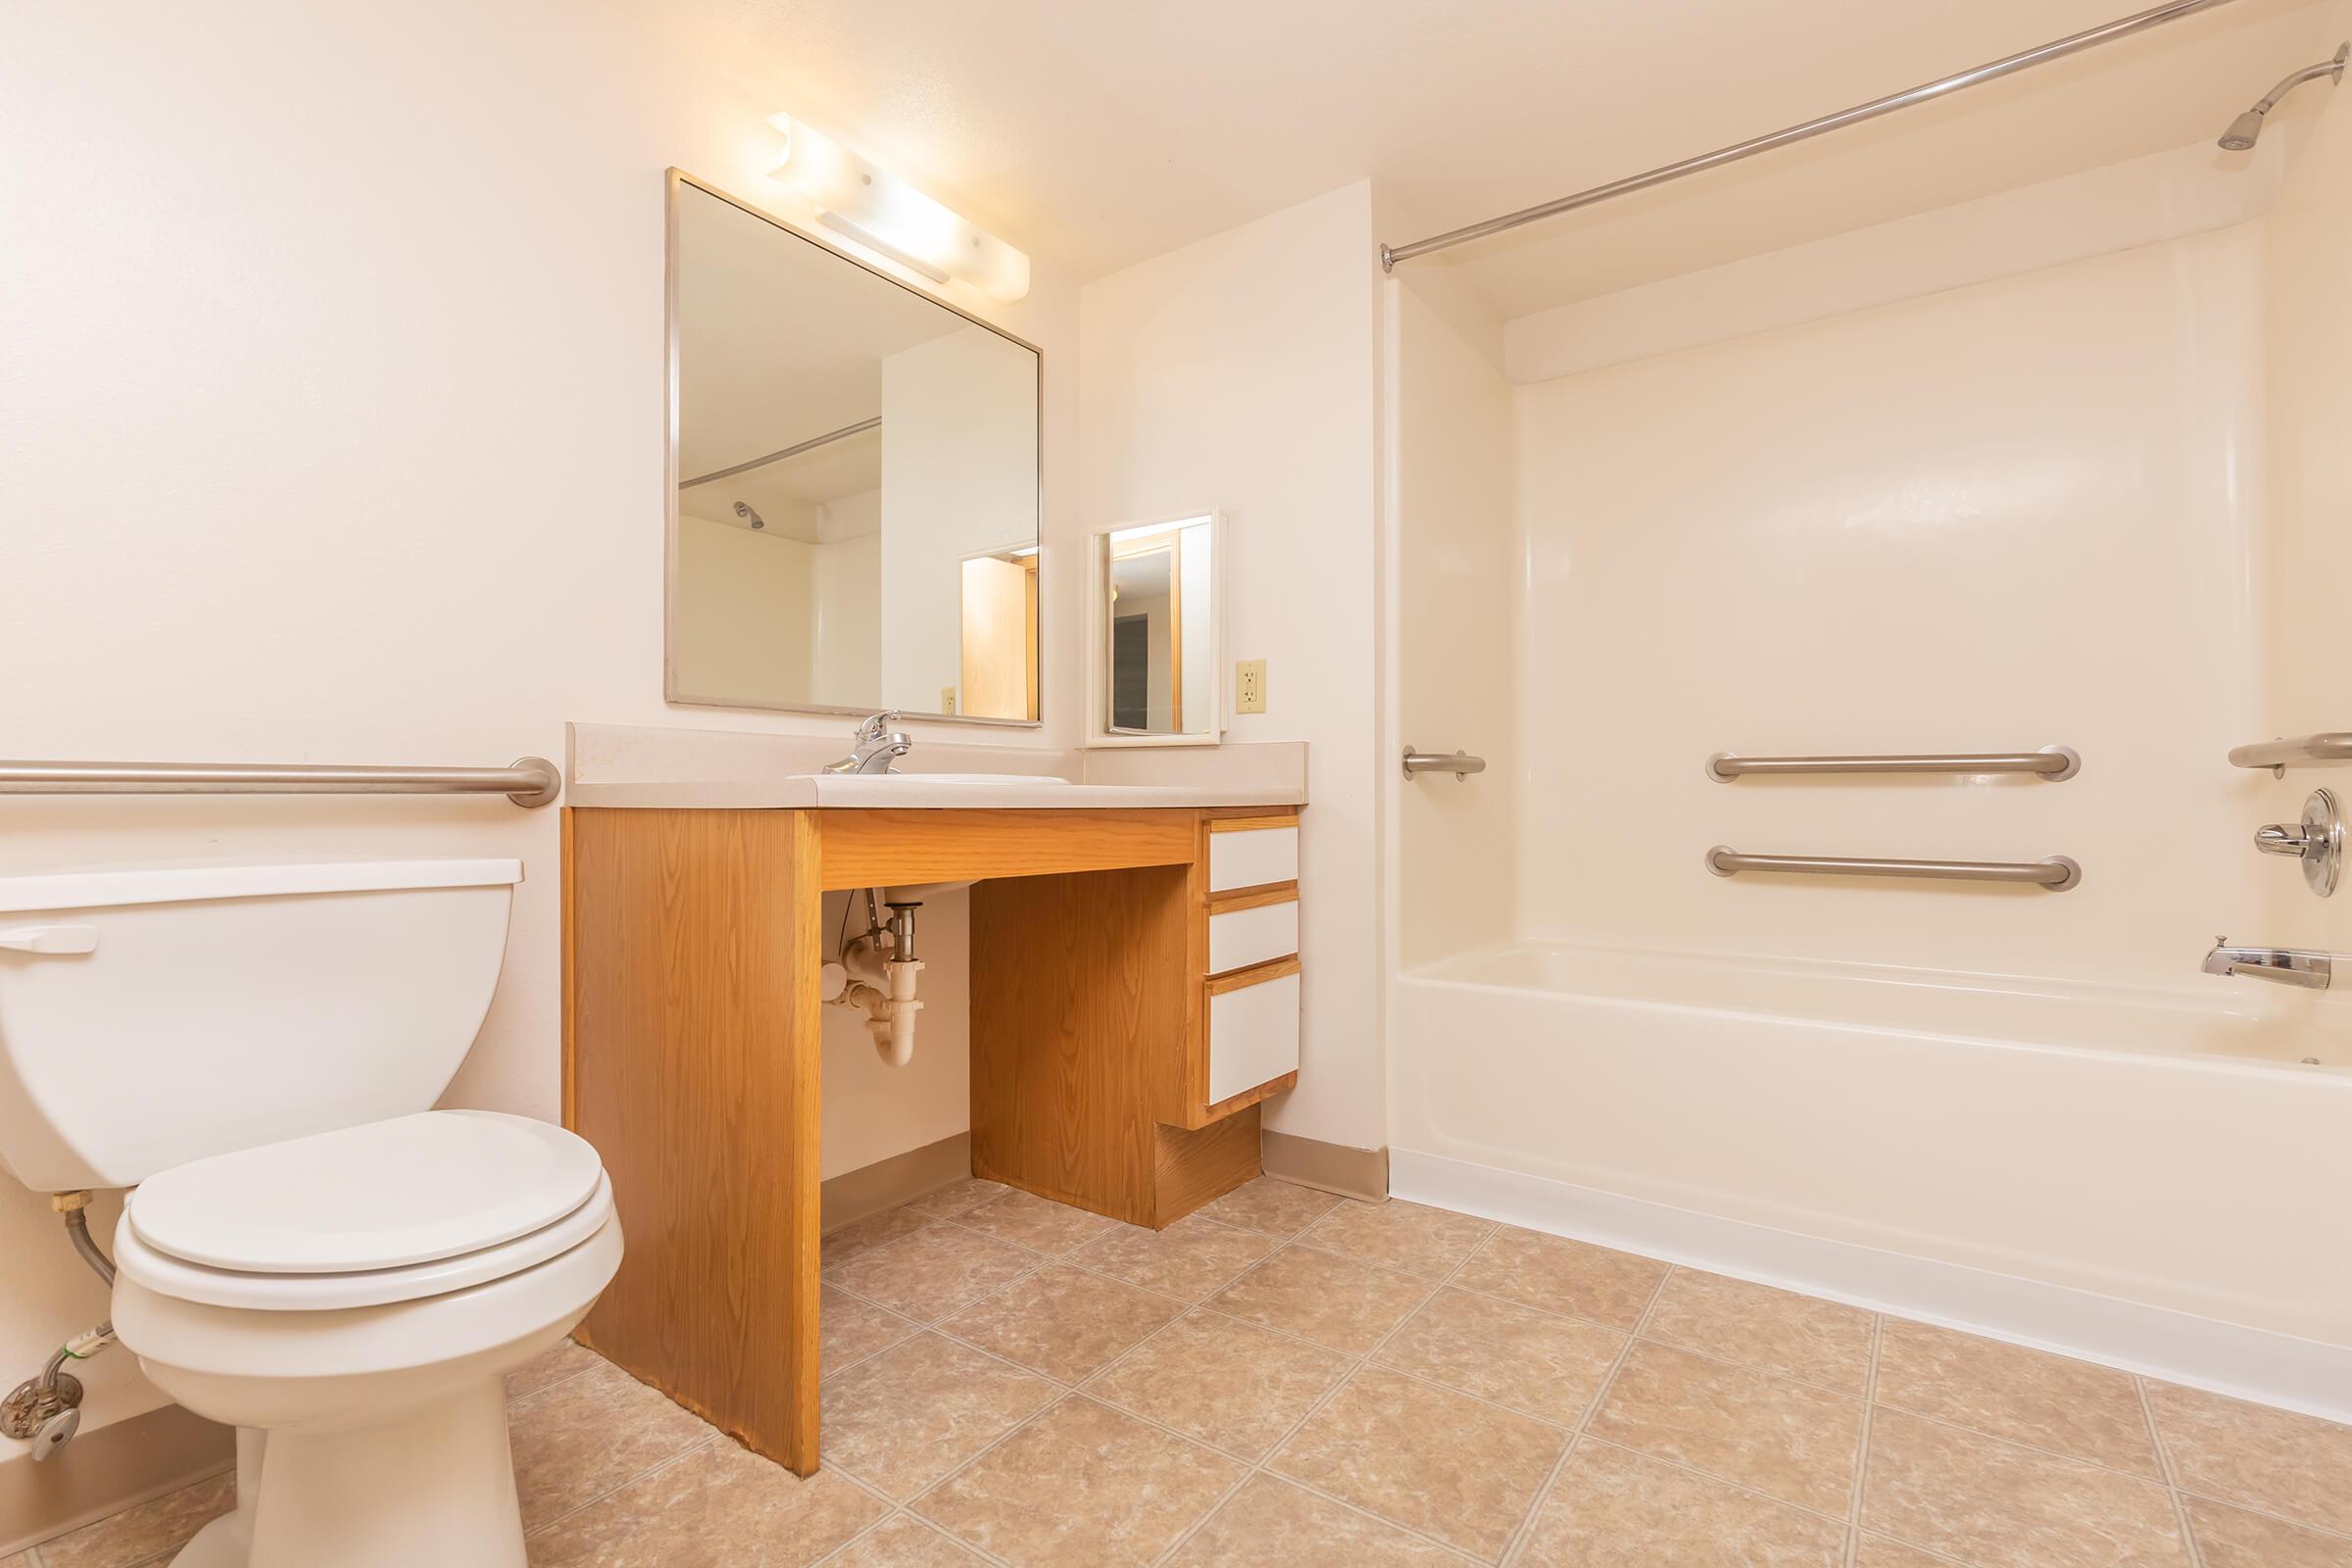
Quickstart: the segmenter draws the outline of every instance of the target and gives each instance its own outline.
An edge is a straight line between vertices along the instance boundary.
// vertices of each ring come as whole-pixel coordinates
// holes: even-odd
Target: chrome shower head
[[[734,514],[739,517],[747,520],[754,530],[764,529],[764,519],[746,502],[738,501],[733,506]]]
[[[2222,149],[2236,152],[2248,151],[2255,146],[2265,122],[2265,111],[2249,110],[2238,115],[2217,143]]]
[[[2352,42],[2347,42],[2328,60],[2294,73],[2283,78],[2249,110],[2237,116],[2217,142],[2221,149],[2235,152],[2248,151],[2254,147],[2264,127],[2268,112],[2294,87],[2324,75],[2340,83],[2344,74],[2348,58],[2352,58]]]

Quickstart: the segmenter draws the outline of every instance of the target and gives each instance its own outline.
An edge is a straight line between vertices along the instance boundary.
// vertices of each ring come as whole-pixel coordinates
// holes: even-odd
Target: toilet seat
[[[117,1236],[117,1265],[125,1276],[162,1296],[218,1306],[301,1311],[378,1305],[445,1294],[509,1276],[552,1258],[594,1236],[613,1211],[610,1184],[592,1148],[566,1130],[525,1118],[476,1110],[421,1113],[216,1156],[160,1173],[129,1196]]]

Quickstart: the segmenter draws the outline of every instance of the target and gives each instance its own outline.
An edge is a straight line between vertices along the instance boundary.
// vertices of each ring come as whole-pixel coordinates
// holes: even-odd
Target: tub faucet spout
[[[2215,946],[2206,956],[2201,967],[2204,973],[2220,975],[2245,975],[2308,989],[2328,989],[2331,978],[2331,955],[2320,951],[2266,948],[2229,944],[2226,938],[2217,937]]]

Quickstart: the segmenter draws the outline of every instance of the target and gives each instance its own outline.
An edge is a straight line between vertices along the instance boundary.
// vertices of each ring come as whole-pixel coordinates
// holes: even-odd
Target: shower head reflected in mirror
[[[2254,147],[2265,125],[2267,114],[2291,90],[2302,83],[2324,75],[2339,83],[2344,74],[2348,57],[2352,57],[2352,41],[2339,47],[2331,59],[2291,74],[2282,79],[2249,110],[2236,116],[2217,143],[2222,149],[2234,152],[2248,151]]]
[[[764,521],[759,513],[746,503],[739,500],[733,504],[734,514],[748,521],[752,529],[760,530],[764,528]]]

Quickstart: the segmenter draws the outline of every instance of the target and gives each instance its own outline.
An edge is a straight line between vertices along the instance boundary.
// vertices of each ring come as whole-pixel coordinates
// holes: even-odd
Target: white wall
[[[1381,1020],[1381,874],[1374,849],[1378,658],[1375,480],[1377,268],[1369,187],[1357,183],[1088,284],[1081,293],[1082,513],[1089,526],[1168,517],[1220,505],[1227,513],[1227,658],[1268,660],[1268,711],[1233,717],[1229,740],[1309,742],[1309,803],[1300,872],[1304,1028],[1300,1088],[1271,1103],[1269,1127],[1356,1148],[1385,1145]]]
[[[1426,774],[1396,790],[1396,950],[1405,965],[1508,940],[1511,931],[1517,857],[1513,808],[1520,792],[1517,698],[1518,538],[1510,502],[1510,390],[1493,360],[1402,275],[1385,284],[1395,425],[1390,448],[1397,496],[1392,591],[1399,627],[1395,742],[1430,751],[1465,750],[1488,759],[1488,771],[1457,783],[1449,774]]]
[[[1030,356],[984,329],[968,327],[885,358],[882,368],[883,472],[881,495],[882,688],[892,703],[915,711],[938,711],[943,688],[960,688],[963,559],[1029,543],[1035,528],[1038,481],[1030,457],[1038,442]]]
[[[776,148],[765,103],[653,44],[601,8],[523,0],[487,7],[442,0],[315,6],[241,0],[201,8],[134,1],[15,13],[0,62],[1,295],[12,301],[0,354],[0,727],[17,757],[501,763],[524,752],[562,758],[566,718],[840,733],[840,720],[664,707],[662,702],[663,169],[674,164],[803,223],[808,210],[762,174]],[[24,800],[0,802],[0,869],[205,857],[502,854],[525,859],[500,994],[450,1102],[554,1115],[558,1075],[558,816],[490,799]],[[70,1254],[41,1196],[1,1189],[0,1379],[29,1372],[64,1334],[103,1315],[106,1295]],[[1046,348],[1048,497],[1073,498],[1075,289],[1044,256],[1026,301],[1005,308],[959,288],[954,302]],[[1049,513],[1045,567],[1050,624],[1079,624],[1072,507]],[[1049,728],[997,739],[1070,745],[1079,663],[1065,636],[1048,640]],[[91,1364],[93,1424],[157,1402],[120,1353]],[[963,1049],[933,1013],[929,1044]]]
[[[2215,932],[2243,922],[2264,873],[2238,826],[2241,784],[2219,759],[2257,722],[2248,576],[2260,515],[2262,232],[2245,224],[1525,386],[1515,394],[1514,463],[1527,569],[1520,710],[1528,790],[1519,805],[1520,924],[1537,938],[2181,985]],[[2072,781],[1708,781],[1708,753],[2001,751],[2072,744],[2086,761]],[[2082,886],[2063,895],[1973,884],[1923,887],[1706,873],[1701,856],[1715,842],[1764,852],[2015,860],[2068,853],[2084,866]]]

